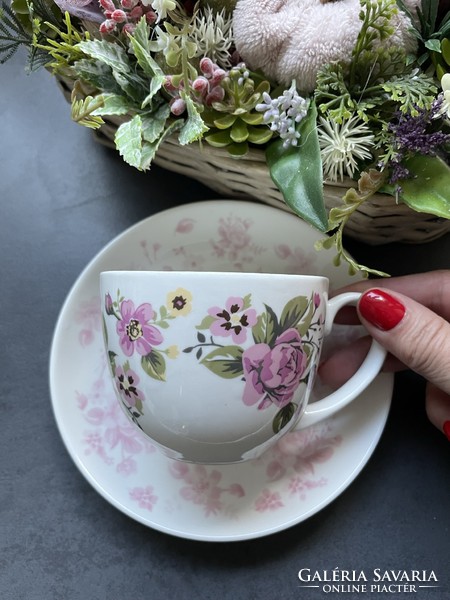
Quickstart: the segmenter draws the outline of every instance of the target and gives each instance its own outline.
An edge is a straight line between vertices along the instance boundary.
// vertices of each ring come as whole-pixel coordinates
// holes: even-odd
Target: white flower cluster
[[[309,101],[298,94],[294,81],[289,89],[284,91],[283,95],[273,100],[268,93],[264,92],[263,97],[264,102],[256,105],[256,111],[264,113],[263,120],[269,126],[271,130],[278,133],[280,138],[284,140],[283,145],[285,148],[297,145],[300,134],[295,127],[307,114],[309,105]]]

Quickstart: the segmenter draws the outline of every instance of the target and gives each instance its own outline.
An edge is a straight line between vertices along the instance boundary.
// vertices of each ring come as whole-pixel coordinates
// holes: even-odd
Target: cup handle
[[[372,340],[371,347],[364,361],[356,373],[342,386],[324,398],[307,406],[300,420],[295,427],[296,431],[311,426],[331,416],[346,406],[362,392],[366,389],[379,373],[384,362],[387,352],[377,341]],[[325,336],[331,332],[333,322],[337,313],[346,304],[356,304],[361,295],[360,293],[343,293],[328,301],[325,328]]]

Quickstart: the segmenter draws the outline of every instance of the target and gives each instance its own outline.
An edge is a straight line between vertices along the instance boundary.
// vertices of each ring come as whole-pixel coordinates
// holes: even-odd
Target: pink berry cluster
[[[99,29],[102,34],[110,34],[120,29],[125,33],[133,33],[138,21],[144,16],[149,24],[153,24],[157,20],[157,15],[150,6],[144,6],[140,0],[121,0],[116,4],[111,0],[98,0],[106,18],[100,25]]]
[[[224,99],[225,92],[221,84],[222,80],[226,77],[227,72],[214,63],[211,59],[204,57],[200,62],[199,66],[201,73],[197,78],[189,83],[195,95],[196,100],[207,106],[211,106],[213,102],[219,102]],[[184,88],[184,84],[182,80],[178,85],[174,85],[173,76],[167,76],[164,88],[172,97],[170,104],[171,113],[178,117],[186,110],[186,102],[181,98],[180,93]]]

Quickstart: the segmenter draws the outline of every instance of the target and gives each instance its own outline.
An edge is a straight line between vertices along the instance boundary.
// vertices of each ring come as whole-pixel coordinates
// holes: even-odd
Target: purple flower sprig
[[[446,144],[450,144],[450,134],[436,129],[437,124],[442,124],[442,98],[438,98],[433,103],[430,109],[419,109],[416,117],[410,114],[404,115],[400,113],[396,114],[397,121],[389,124],[389,130],[393,135],[393,145],[396,153],[389,163],[391,173],[389,182],[394,184],[403,179],[408,178],[410,174],[404,163],[405,159],[412,155],[417,154],[434,156],[438,154]]]

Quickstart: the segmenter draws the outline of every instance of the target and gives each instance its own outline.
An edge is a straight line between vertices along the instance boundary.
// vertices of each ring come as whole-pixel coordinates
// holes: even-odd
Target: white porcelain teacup
[[[168,457],[198,463],[230,463],[257,458],[293,428],[304,428],[332,415],[360,394],[380,372],[386,353],[374,340],[363,365],[346,384],[322,400],[308,404],[320,357],[323,338],[330,332],[335,315],[342,306],[356,302],[360,294],[350,292],[328,300],[329,279],[318,276],[211,272],[111,271],[100,274],[105,344],[117,396],[126,414]]]

